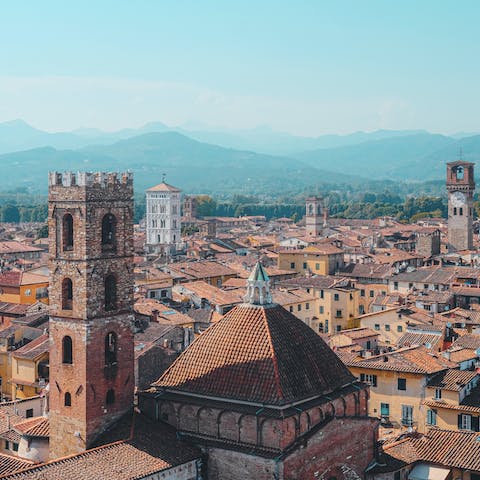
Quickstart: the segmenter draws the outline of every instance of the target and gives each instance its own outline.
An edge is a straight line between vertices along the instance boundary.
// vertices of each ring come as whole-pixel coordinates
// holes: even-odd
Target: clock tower
[[[471,250],[473,247],[473,197],[475,189],[474,170],[474,163],[458,160],[458,161],[447,163],[447,178],[446,185],[448,193],[448,251],[452,252],[464,250]]]

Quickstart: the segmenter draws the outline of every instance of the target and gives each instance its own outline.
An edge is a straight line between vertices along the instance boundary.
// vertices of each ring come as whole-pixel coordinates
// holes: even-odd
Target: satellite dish
[[[432,344],[429,342],[427,342],[424,344],[427,349],[431,349],[432,348]]]
[[[448,328],[451,328],[452,325],[451,322],[447,322],[446,325]]]

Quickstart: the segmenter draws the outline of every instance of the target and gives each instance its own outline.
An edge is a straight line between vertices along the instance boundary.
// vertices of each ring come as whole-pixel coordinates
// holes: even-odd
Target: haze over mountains
[[[451,136],[433,134],[426,131],[395,131],[381,130],[369,133],[359,132],[348,135],[326,135],[314,138],[297,136],[276,132],[266,127],[239,131],[171,128],[160,122],[149,123],[138,129],[128,129],[112,132],[84,128],[69,132],[49,133],[37,129],[20,120],[0,124],[0,162],[3,174],[0,179],[0,190],[21,185],[35,191],[44,191],[46,187],[46,171],[51,170],[113,170],[130,169],[135,172],[137,188],[143,189],[159,181],[163,172],[168,174],[169,181],[183,186],[188,191],[213,192],[269,190],[291,191],[328,183],[357,183],[365,179],[417,181],[443,179],[446,162],[457,159],[461,152],[462,158],[473,161],[480,159],[480,135],[458,134]]]

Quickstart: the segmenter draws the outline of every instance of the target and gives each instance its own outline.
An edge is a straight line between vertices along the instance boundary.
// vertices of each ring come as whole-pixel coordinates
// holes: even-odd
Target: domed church
[[[234,308],[221,320],[199,336],[149,390],[139,394],[139,408],[150,418],[168,423],[176,429],[180,437],[201,448],[207,459],[208,479],[319,479],[363,478],[364,470],[374,458],[378,421],[367,417],[368,386],[357,381],[330,348],[313,330],[282,307],[271,302],[268,277],[261,264],[257,263],[248,280],[246,302]]]

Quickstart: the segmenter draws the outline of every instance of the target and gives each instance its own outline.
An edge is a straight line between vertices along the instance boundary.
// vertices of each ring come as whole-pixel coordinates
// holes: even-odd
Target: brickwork
[[[133,182],[131,174],[65,174],[51,173],[49,179],[50,310],[50,379],[50,455],[52,459],[83,451],[113,422],[132,406],[134,384],[132,320],[133,290]],[[71,340],[71,353],[69,358],[64,340],[67,335]]]
[[[211,408],[197,404],[180,403],[159,399],[152,400],[148,395],[141,395],[139,399],[140,408],[147,416],[165,421],[184,433],[193,435],[197,434],[220,440],[234,440],[240,445],[272,448],[280,451],[285,449],[295,442],[300,436],[307,433],[313,428],[327,418],[355,417],[366,417],[368,408],[368,388],[313,406],[305,410],[299,409],[297,414],[279,418],[264,417],[260,412],[256,415],[236,411],[217,408]]]

